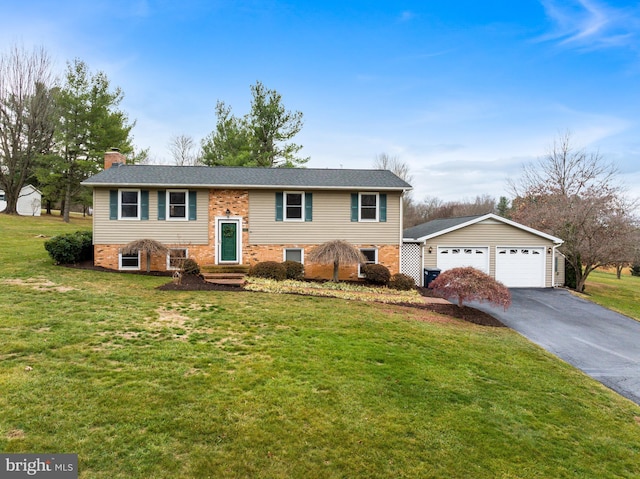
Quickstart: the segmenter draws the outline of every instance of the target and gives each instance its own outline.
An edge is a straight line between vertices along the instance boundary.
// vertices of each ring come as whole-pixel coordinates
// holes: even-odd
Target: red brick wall
[[[286,244],[279,245],[244,245],[244,262],[248,264],[254,264],[261,261],[275,261],[279,262],[283,261],[284,248],[303,248],[306,256],[316,245]],[[395,245],[386,245],[378,246],[370,244],[353,245],[359,248],[378,248],[378,262],[388,268],[392,274],[399,273],[400,248]],[[305,259],[305,277],[312,279],[330,279],[333,274],[333,265],[323,265],[311,263]],[[339,274],[340,279],[349,280],[354,280],[358,278],[356,265],[340,267]]]

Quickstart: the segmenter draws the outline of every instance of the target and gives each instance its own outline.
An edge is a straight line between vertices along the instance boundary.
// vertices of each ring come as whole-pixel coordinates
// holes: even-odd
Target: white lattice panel
[[[416,285],[423,286],[423,278],[422,255],[421,253],[422,249],[421,244],[417,243],[403,243],[401,249],[401,266],[400,268],[401,272],[414,278]]]

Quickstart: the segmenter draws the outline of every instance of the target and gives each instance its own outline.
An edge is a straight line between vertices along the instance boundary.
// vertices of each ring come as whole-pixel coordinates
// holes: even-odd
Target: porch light
[[[226,217],[229,218],[231,213],[229,209],[230,208],[227,208],[225,214],[226,212]]]
[[[429,245],[428,252],[430,254],[431,254],[433,250],[431,245],[430,247]]]

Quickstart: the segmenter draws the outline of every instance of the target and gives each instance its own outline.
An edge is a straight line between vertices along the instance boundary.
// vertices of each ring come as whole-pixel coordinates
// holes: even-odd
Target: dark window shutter
[[[189,220],[194,221],[197,219],[197,191],[189,191]]]
[[[387,195],[385,194],[380,194],[379,197],[379,221],[382,222],[386,222],[387,220]]]
[[[166,218],[166,191],[164,190],[158,190],[158,212],[157,216],[158,220],[165,220]]]
[[[141,193],[140,201],[141,205],[141,220],[148,220],[149,218],[149,191],[147,190],[142,190]]]
[[[110,220],[117,220],[118,218],[118,191],[116,190],[110,190],[109,193],[110,202],[109,205],[110,216]]]
[[[358,222],[359,215],[358,212],[359,205],[358,204],[358,193],[352,193],[351,196],[351,221],[354,222]]]
[[[308,192],[310,193],[305,193],[305,221],[307,222],[312,222],[313,202],[312,193]]]
[[[283,221],[283,193],[281,192],[276,192],[275,197],[276,207],[275,216],[275,220],[278,221]]]

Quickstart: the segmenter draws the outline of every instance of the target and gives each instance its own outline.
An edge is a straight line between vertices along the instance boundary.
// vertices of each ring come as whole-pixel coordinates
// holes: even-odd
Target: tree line
[[[135,150],[131,133],[135,124],[119,106],[125,95],[121,89],[112,87],[104,72],[91,72],[86,63],[78,59],[68,62],[61,80],[55,77],[49,54],[41,48],[28,51],[15,45],[0,57],[0,188],[4,190],[7,214],[15,214],[21,189],[28,183],[35,183],[42,192],[48,214],[54,204],[59,205],[64,219],[68,223],[71,205],[91,206],[91,194],[80,182],[103,169],[103,153],[115,147],[126,157],[128,163],[150,163],[149,149]],[[177,165],[301,167],[310,159],[299,155],[302,146],[291,141],[303,126],[302,112],[286,110],[279,93],[258,82],[251,86],[252,99],[250,113],[238,118],[223,101],[218,101],[215,109],[216,127],[199,145],[188,135],[175,136],[170,142],[169,149]]]

